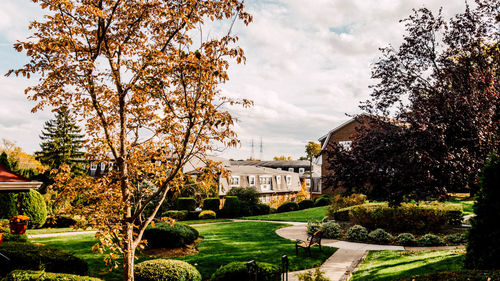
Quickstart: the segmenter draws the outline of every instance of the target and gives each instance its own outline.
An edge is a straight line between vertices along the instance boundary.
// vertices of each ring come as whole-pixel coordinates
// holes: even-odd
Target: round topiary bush
[[[194,211],[196,208],[197,203],[195,199],[191,197],[179,197],[177,201],[177,206],[178,210],[181,210]]]
[[[326,206],[330,204],[330,198],[325,196],[321,196],[316,199],[314,203],[314,207]]]
[[[17,210],[15,194],[11,193],[0,193],[0,219],[9,219],[17,215]]]
[[[288,201],[286,202],[285,202],[277,208],[277,211],[278,213],[285,212],[295,211],[299,208],[297,203]]]
[[[171,225],[168,223],[161,222],[156,224],[155,227],[149,226],[147,227],[145,233],[144,231],[143,239],[147,240],[149,248],[176,248],[181,247],[185,245],[191,244],[200,236],[197,230],[189,226],[178,223]]]
[[[366,228],[360,225],[355,225],[348,229],[347,234],[347,239],[353,241],[360,241],[362,242],[367,241],[368,237],[368,232]]]
[[[205,210],[210,210],[215,212],[219,211],[220,203],[220,199],[218,198],[207,198],[203,200],[203,205],[202,209]]]
[[[102,279],[87,276],[83,276],[71,274],[59,273],[55,273],[42,271],[28,270],[14,270],[7,275],[4,280],[7,281],[33,281],[37,280],[50,281],[102,281]]]
[[[395,240],[398,245],[408,246],[412,246],[417,244],[417,240],[413,234],[409,233],[402,233],[398,235]]]
[[[186,262],[178,260],[157,259],[155,260],[151,260],[145,261],[135,265],[134,270],[134,276],[135,280],[140,281],[154,281],[158,280],[167,281],[201,281],[202,279],[201,275],[197,269],[193,266]]]
[[[18,198],[19,214],[21,214],[29,217],[28,226],[30,228],[38,228],[42,226],[45,222],[47,215],[47,211],[46,204],[42,196],[38,191],[34,190],[30,190],[29,192],[23,192],[18,194]]]
[[[426,246],[438,246],[445,245],[445,244],[444,240],[440,237],[436,235],[432,234],[425,234],[425,235],[421,237],[418,241],[421,245]]]
[[[306,209],[314,207],[314,201],[312,200],[307,199],[300,201],[298,204],[300,210]]]
[[[237,196],[226,196],[224,205],[221,211],[222,216],[230,218],[237,217],[239,216],[241,207],[241,203]]]
[[[225,281],[244,280],[248,280],[248,272],[246,262],[233,262],[219,268],[212,276],[210,280],[213,281]],[[257,280],[262,281],[280,281],[280,269],[276,266],[271,264],[265,263],[257,262],[258,269]]]
[[[368,234],[369,239],[374,242],[380,244],[387,244],[391,243],[394,238],[393,237],[393,236],[384,230],[380,228],[377,229],[372,231]]]
[[[216,217],[216,213],[214,211],[208,210],[206,211],[202,211],[199,215],[199,219],[215,219]]]
[[[338,223],[330,222],[326,222],[322,224],[320,229],[324,232],[323,233],[322,237],[324,238],[335,239],[341,237],[342,233],[342,230],[339,224]]]

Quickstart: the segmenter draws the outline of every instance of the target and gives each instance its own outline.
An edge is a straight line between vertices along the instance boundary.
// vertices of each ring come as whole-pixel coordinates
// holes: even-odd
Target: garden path
[[[97,232],[95,231],[75,231],[71,232],[68,232],[52,233],[38,234],[28,235],[28,238],[44,238],[53,237],[70,236],[79,235],[90,234],[94,234]]]

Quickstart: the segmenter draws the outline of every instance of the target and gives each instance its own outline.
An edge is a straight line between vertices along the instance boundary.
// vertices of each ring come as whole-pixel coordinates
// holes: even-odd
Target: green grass
[[[266,215],[248,217],[244,217],[241,219],[258,220],[282,221],[301,222],[307,222],[311,220],[322,220],[326,215],[327,210],[327,206],[322,206],[324,207],[319,207],[290,212],[278,213]]]
[[[461,205],[463,210],[463,214],[466,215],[472,214],[474,213],[473,209],[474,201],[472,200],[459,200],[454,198],[449,201],[446,202],[446,204],[459,205]]]
[[[232,220],[228,219],[204,219],[202,220],[194,220],[180,221],[180,223],[190,225],[200,224],[215,223],[225,222],[229,222]]]
[[[417,251],[413,252],[393,251],[373,251],[369,253],[366,259],[360,266],[358,270],[353,275],[351,281],[365,281],[378,280],[383,281],[394,280],[400,278],[429,273],[444,271],[454,271],[462,269],[465,255],[464,250],[446,250],[442,251]]]
[[[197,247],[200,252],[195,255],[177,258],[186,261],[196,266],[203,276],[204,280],[209,278],[214,271],[219,267],[233,261],[248,261],[254,259],[258,261],[280,264],[282,255],[287,255],[290,260],[290,271],[316,267],[333,254],[335,248],[324,247],[321,253],[318,248],[313,248],[311,257],[307,257],[304,250],[299,252],[299,256],[295,256],[295,242],[278,236],[275,231],[285,225],[276,223],[250,222],[238,222],[215,224],[203,224],[193,225],[205,239]],[[90,275],[107,280],[121,280],[120,270],[108,272],[103,260],[104,254],[95,254],[90,250],[95,241],[92,234],[83,235],[60,237],[30,239],[34,242],[42,243],[52,247],[61,249],[76,255],[89,263]],[[136,263],[150,258],[140,255]]]
[[[53,233],[63,233],[68,232],[83,231],[85,231],[81,229],[77,230],[67,227],[69,228],[50,228],[32,229],[28,229],[26,232],[27,235],[46,234]]]

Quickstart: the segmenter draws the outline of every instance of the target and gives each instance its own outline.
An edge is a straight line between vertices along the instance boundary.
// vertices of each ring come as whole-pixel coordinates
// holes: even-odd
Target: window
[[[272,177],[270,176],[260,176],[259,178],[260,182],[260,186],[262,190],[272,190]]]
[[[255,176],[252,175],[248,177],[249,186],[254,187],[255,185]]]
[[[276,179],[277,185],[281,185],[281,175],[277,175],[279,176],[276,176]]]
[[[277,170],[282,170],[282,168],[277,168]]]
[[[105,163],[100,163],[100,167],[101,171],[104,171],[105,169],[105,165],[106,167]]]
[[[286,182],[287,186],[291,186],[292,180],[292,176],[290,175],[286,175]]]
[[[233,176],[232,178],[231,176],[231,181],[230,185],[235,187],[239,187],[240,185],[240,177],[238,176]]]
[[[349,151],[351,150],[351,147],[352,141],[339,141],[339,144],[344,150]]]
[[[91,171],[92,170],[96,170],[97,168],[97,164],[91,163],[90,166]]]
[[[288,168],[289,173],[290,172],[294,172],[294,168]]]
[[[305,172],[305,168],[299,168],[299,173],[301,174]]]
[[[311,184],[311,180],[309,179],[305,179],[305,184],[307,188],[310,188]]]
[[[270,201],[270,196],[271,195],[267,194],[263,196],[260,197],[262,198],[260,198],[262,203],[269,203]]]

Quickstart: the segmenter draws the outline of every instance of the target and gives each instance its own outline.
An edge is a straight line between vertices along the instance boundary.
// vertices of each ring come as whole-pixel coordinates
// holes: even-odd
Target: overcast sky
[[[347,114],[359,113],[358,104],[369,97],[370,73],[371,65],[379,56],[378,48],[391,44],[396,47],[401,41],[404,26],[398,20],[410,15],[412,8],[427,7],[436,12],[441,6],[445,15],[451,16],[463,10],[465,5],[463,0],[293,0],[273,1],[247,0],[248,11],[253,15],[254,21],[247,27],[237,23],[234,30],[240,37],[239,45],[245,50],[247,61],[245,65],[237,65],[230,69],[230,81],[220,87],[225,95],[252,99],[255,104],[251,109],[235,110],[234,115],[237,119],[236,130],[241,141],[241,147],[225,151],[222,156],[241,160],[250,157],[252,138],[255,143],[255,158],[260,156],[260,137],[263,143],[263,159],[269,159],[277,155],[291,156],[295,159],[304,155],[304,146],[309,141],[315,141],[331,129],[348,119]],[[45,121],[53,117],[50,111],[31,113],[32,103],[25,98],[24,90],[32,81],[20,78],[2,76],[0,78],[0,137],[13,141],[30,154],[39,148],[39,135]],[[5,74],[9,69],[18,67],[27,61],[26,57],[13,49],[12,44],[17,40],[23,40],[28,34],[27,26],[32,19],[41,17],[42,13],[36,5],[27,0],[0,0],[0,73]]]

